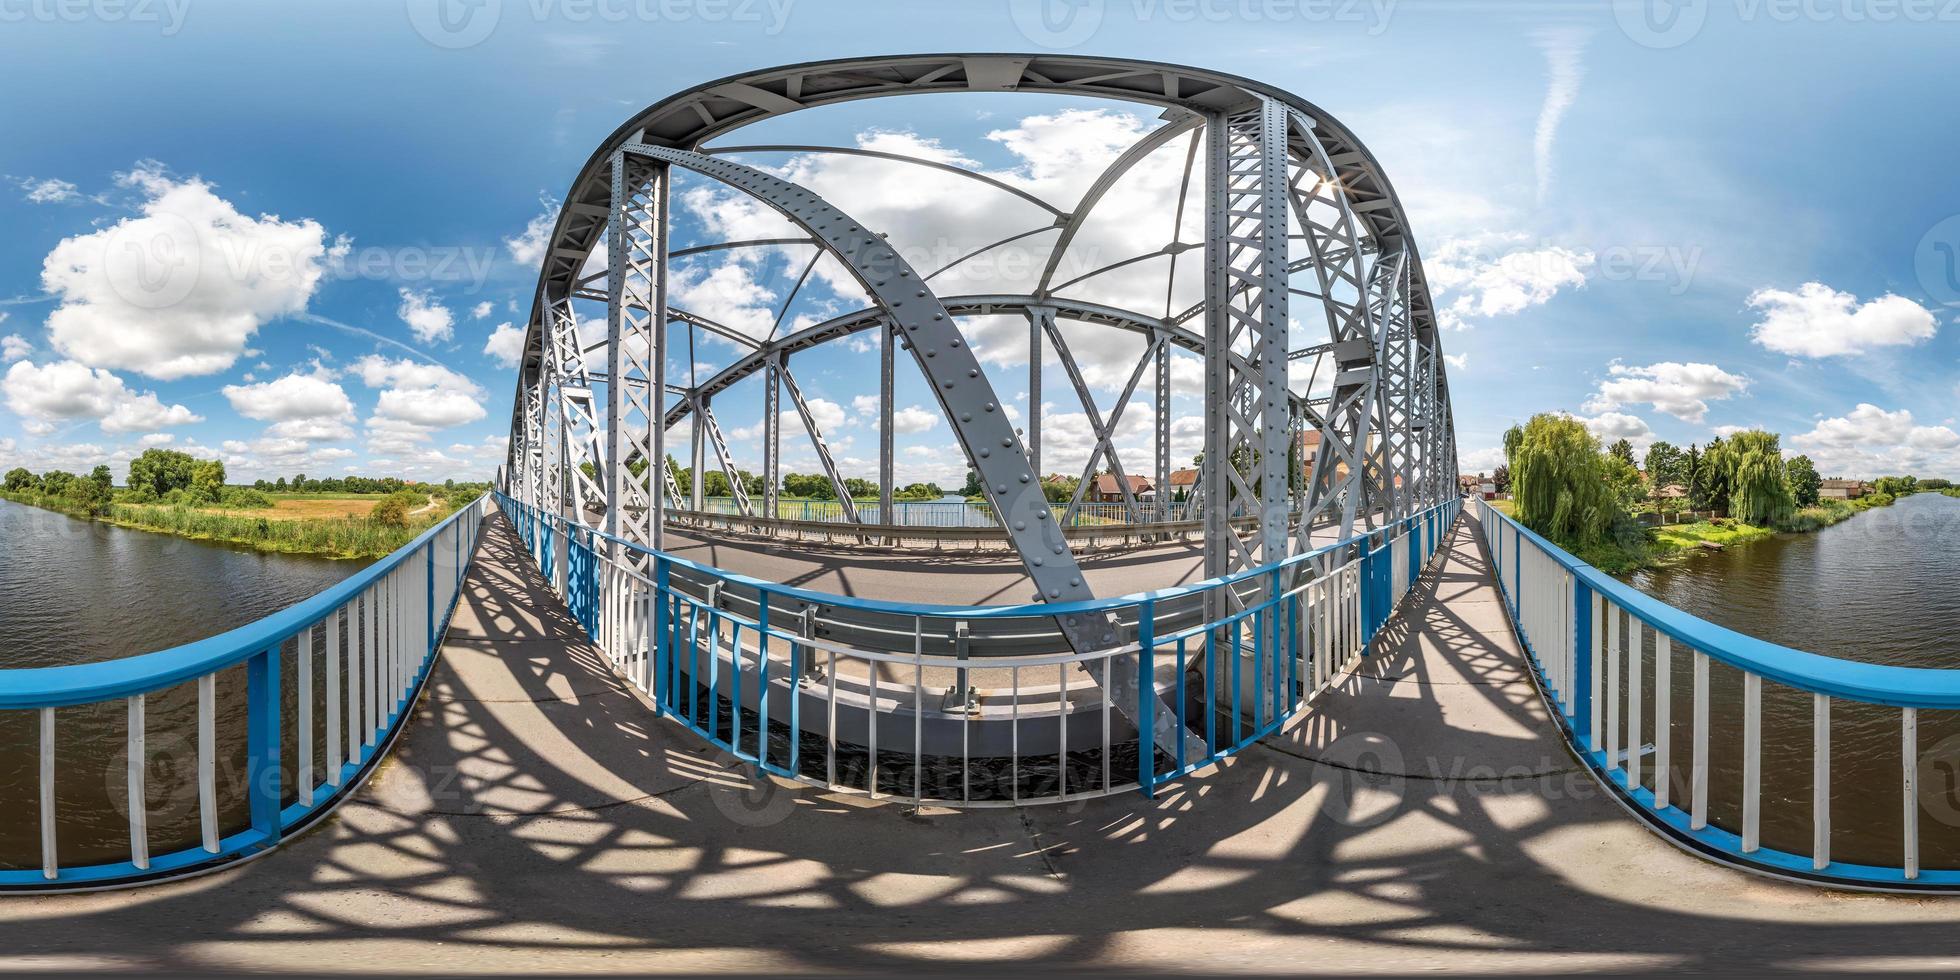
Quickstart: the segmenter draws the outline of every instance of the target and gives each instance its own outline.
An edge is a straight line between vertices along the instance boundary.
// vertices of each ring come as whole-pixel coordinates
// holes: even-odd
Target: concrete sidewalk
[[[1960,902],[1835,893],[1748,877],[1679,852],[1642,828],[1599,790],[1562,747],[1526,673],[1470,527],[1457,527],[1439,570],[1425,577],[1364,666],[1289,731],[1220,768],[1159,794],[1017,810],[923,811],[748,779],[741,769],[652,711],[612,676],[534,574],[502,519],[492,520],[437,673],[394,760],[328,825],[258,862],[199,880],[132,891],[0,901],[0,967],[341,972],[916,972],[971,966],[1000,970],[1527,973],[1595,969],[1936,968],[1960,965]]]

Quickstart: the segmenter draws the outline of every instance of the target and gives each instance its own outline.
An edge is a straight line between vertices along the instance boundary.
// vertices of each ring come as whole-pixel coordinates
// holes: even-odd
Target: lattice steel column
[[[780,409],[781,369],[780,360],[772,359],[765,369],[764,454],[764,471],[765,493],[764,517],[773,520],[779,516],[779,499],[781,474],[780,463]]]
[[[846,267],[885,316],[895,322],[983,485],[984,495],[1001,518],[1008,537],[1044,601],[1064,603],[1094,598],[1049,508],[1023,448],[958,325],[909,263],[884,239],[811,192],[760,170],[683,150],[634,144],[623,149],[713,177],[768,205],[806,231]],[[1144,697],[1156,697],[1138,684],[1136,658],[1134,654],[1092,661],[1090,669],[1117,711],[1134,718]],[[1124,643],[1117,622],[1107,613],[1056,615],[1057,625],[1072,647],[1082,653],[1116,650]],[[1158,703],[1150,725],[1157,746],[1177,757],[1176,713]],[[1210,750],[1195,732],[1184,732],[1185,759],[1202,758]],[[810,416],[791,375],[784,370],[783,381],[807,424]]]
[[[1256,105],[1212,120],[1208,126],[1206,240],[1207,443],[1203,474],[1210,493],[1206,508],[1206,574],[1211,577],[1281,560],[1287,555],[1289,494],[1286,472],[1291,405],[1287,389],[1288,313],[1287,271],[1288,113],[1283,103],[1263,98]],[[1229,520],[1241,511],[1257,515],[1261,524],[1250,548],[1238,540]]]
[[[662,544],[665,494],[656,492],[654,467],[664,460],[664,336],[667,181],[664,165],[616,153],[613,159],[611,216],[609,226],[606,458],[607,462],[605,531],[657,549]],[[631,464],[636,458],[646,464],[636,475]]]

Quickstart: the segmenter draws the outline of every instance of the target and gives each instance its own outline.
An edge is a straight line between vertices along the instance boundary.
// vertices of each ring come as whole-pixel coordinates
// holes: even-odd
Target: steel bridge
[[[38,739],[39,771],[2,774],[0,797],[33,833],[0,837],[0,891],[85,891],[224,873],[227,900],[209,908],[202,880],[163,884],[136,900],[57,895],[0,904],[0,925],[38,965],[266,966],[300,945],[395,969],[453,969],[459,946],[501,968],[616,961],[631,969],[910,967],[947,957],[1133,966],[1191,954],[1190,928],[1218,930],[1198,951],[1286,969],[1330,950],[1390,968],[1720,965],[1737,945],[1790,958],[1898,954],[1898,924],[1954,919],[1951,909],[1761,883],[1716,865],[1839,890],[1948,891],[1960,888],[1960,839],[1930,779],[1960,718],[1960,673],[1858,664],[1773,646],[1693,618],[1602,574],[1483,503],[1459,499],[1445,368],[1420,263],[1389,183],[1350,132],[1311,104],[1255,82],[1176,66],[1080,57],[965,55],[865,59],[796,66],[716,81],[638,114],[595,151],[568,193],[538,282],[500,488],[344,583],[276,615],[195,644],[119,661],[0,673],[0,721]],[[941,296],[897,243],[801,185],[741,158],[772,152],[890,155],[863,147],[731,142],[737,130],[807,108],[887,97],[1011,92],[1121,100],[1161,110],[1161,122],[1070,202],[1043,202],[1046,261],[1029,292]],[[863,291],[863,308],[791,326],[789,298],[761,337],[671,302],[676,259],[748,247],[804,249],[802,282],[824,261]],[[1084,478],[1106,468],[1124,490],[1111,502],[1042,493],[1043,397],[1012,421],[971,325],[1005,316],[1027,335],[1030,393],[1051,353],[1093,428]],[[854,500],[790,360],[867,332],[879,338],[878,499]],[[985,492],[951,518],[913,519],[895,497],[894,404],[905,352]],[[1161,248],[1063,279],[1061,255],[1128,171],[1161,149],[1183,161],[1173,234]],[[1193,492],[1180,501],[1132,494],[1116,427],[1145,377],[1156,390],[1153,444],[1137,467],[1169,472],[1172,357],[1203,368],[1203,457]],[[673,247],[670,208],[683,173],[768,208],[793,232]],[[1125,332],[1140,352],[1105,415],[1077,356],[1085,330]],[[780,495],[781,427],[801,428],[836,494],[821,508]],[[1167,280],[1138,311],[1069,295],[1099,275],[1161,259]],[[739,459],[714,416],[761,379],[764,456]],[[83,795],[62,740],[99,737],[107,725],[127,747]],[[670,355],[707,333],[737,346],[727,366],[670,380]],[[1010,197],[1026,193],[989,174],[937,159],[884,160],[966,177]],[[135,930],[160,952],[102,954],[94,938]],[[1946,928],[1912,941],[1916,955],[1956,956]],[[688,480],[662,464],[681,425]],[[1197,269],[1195,301],[1178,305],[1178,268]],[[904,935],[869,909],[906,907]],[[766,474],[760,495],[738,480],[744,462]],[[706,494],[709,456],[732,492]],[[186,753],[160,762],[152,729]],[[27,937],[37,917],[71,929]]]

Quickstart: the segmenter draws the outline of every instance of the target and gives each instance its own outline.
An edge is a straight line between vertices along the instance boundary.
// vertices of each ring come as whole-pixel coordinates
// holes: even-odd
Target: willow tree
[[[1727,448],[1734,458],[1734,474],[1730,492],[1729,515],[1750,524],[1767,526],[1787,522],[1795,515],[1796,505],[1780,450],[1779,436],[1762,430],[1746,430],[1729,437]]]
[[[1607,476],[1598,441],[1580,421],[1565,415],[1537,414],[1524,426],[1515,451],[1511,474],[1519,521],[1560,543],[1583,545],[1600,541],[1618,509]]]

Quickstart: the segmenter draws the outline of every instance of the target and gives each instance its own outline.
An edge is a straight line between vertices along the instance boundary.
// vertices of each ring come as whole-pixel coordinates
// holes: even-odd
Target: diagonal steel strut
[[[926,377],[1022,562],[1044,603],[1075,604],[1095,598],[1054,519],[1027,455],[981,366],[945,307],[906,260],[881,237],[807,189],[751,167],[689,151],[630,143],[622,151],[702,174],[732,186],[777,210],[829,249],[896,325],[896,334]],[[1140,685],[1135,653],[1093,660],[1089,669],[1115,708],[1135,722],[1143,696],[1156,697]],[[1118,624],[1112,613],[1066,611],[1054,616],[1065,638],[1079,654],[1115,650],[1123,645]],[[1151,711],[1153,740],[1158,747],[1178,759],[1176,713],[1160,704]],[[1186,731],[1183,762],[1204,758],[1210,750],[1196,732]]]

